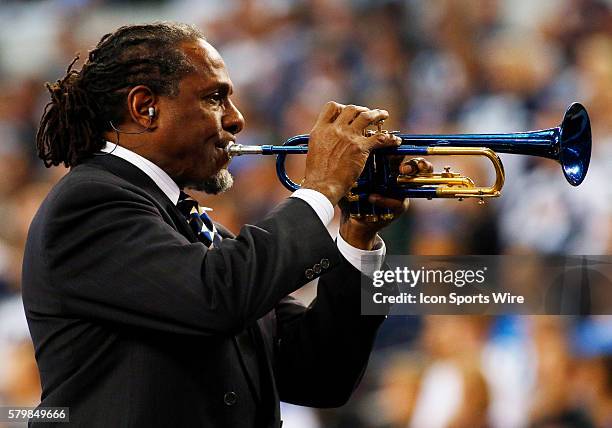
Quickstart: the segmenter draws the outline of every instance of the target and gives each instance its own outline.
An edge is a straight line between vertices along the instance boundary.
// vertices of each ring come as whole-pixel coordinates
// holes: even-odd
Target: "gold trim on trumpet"
[[[483,156],[490,160],[493,165],[495,171],[496,177],[495,183],[491,186],[487,187],[476,186],[470,178],[451,171],[448,166],[443,173],[420,173],[416,175],[398,175],[396,183],[412,184],[416,187],[421,186],[436,186],[436,196],[442,198],[455,198],[461,200],[465,198],[477,198],[482,201],[486,198],[497,197],[501,194],[501,190],[504,184],[505,176],[503,165],[499,157],[493,150],[482,147],[430,147],[426,150],[428,155],[473,156]]]

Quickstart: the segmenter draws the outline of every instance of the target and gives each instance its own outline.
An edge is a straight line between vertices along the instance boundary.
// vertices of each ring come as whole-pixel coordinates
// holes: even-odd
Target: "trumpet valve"
[[[368,223],[377,223],[379,220],[379,215],[375,214],[366,214],[365,217],[365,221]]]
[[[387,130],[383,129],[384,120],[381,120],[375,124],[376,128],[376,130],[368,129],[363,131],[363,135],[366,137],[370,137],[377,134],[398,134],[401,132],[396,130],[392,131]]]
[[[443,172],[439,175],[443,178],[451,178],[455,176],[455,173],[452,172],[450,166],[445,166],[444,168],[444,172]]]
[[[346,199],[350,202],[358,202],[359,200],[359,195],[354,193],[351,191],[350,191],[345,195]]]

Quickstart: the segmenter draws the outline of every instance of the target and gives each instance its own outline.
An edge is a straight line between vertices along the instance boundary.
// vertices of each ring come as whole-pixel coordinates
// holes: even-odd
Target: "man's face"
[[[209,44],[203,40],[184,44],[183,48],[196,71],[189,74],[180,81],[178,95],[174,97],[160,97],[159,104],[160,108],[158,134],[160,141],[158,154],[160,158],[156,163],[170,175],[181,188],[188,187],[214,194],[227,190],[232,184],[233,180],[227,169],[229,159],[224,149],[227,145],[244,126],[244,118],[229,98],[233,90],[224,62],[218,52]]]

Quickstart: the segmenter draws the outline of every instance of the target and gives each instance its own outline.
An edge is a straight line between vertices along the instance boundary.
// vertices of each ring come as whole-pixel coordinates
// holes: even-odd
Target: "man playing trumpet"
[[[315,407],[342,406],[363,375],[375,334],[384,317],[360,316],[360,257],[365,254],[384,254],[384,244],[376,233],[387,223],[368,224],[344,215],[336,243],[325,228],[333,216],[333,209],[358,177],[372,149],[399,145],[399,139],[390,135],[363,136],[365,127],[389,116],[386,111],[333,103],[325,105],[312,129],[303,186],[256,225],[245,225],[236,237],[212,220],[183,190],[191,188],[214,194],[227,190],[232,184],[226,147],[244,127],[244,118],[231,100],[233,87],[221,57],[197,29],[181,24],[161,23],[122,27],[101,39],[78,72],[70,67],[65,77],[48,87],[52,98],[43,115],[37,141],[38,153],[47,166],[63,164],[72,169],[47,196],[31,225],[23,268],[23,297],[43,387],[41,406],[69,406],[71,424],[90,427],[279,427],[279,400]],[[307,309],[287,295],[315,278],[320,278],[316,301]],[[400,214],[406,207],[402,201],[373,196],[371,202]],[[404,174],[412,169],[405,163]]]

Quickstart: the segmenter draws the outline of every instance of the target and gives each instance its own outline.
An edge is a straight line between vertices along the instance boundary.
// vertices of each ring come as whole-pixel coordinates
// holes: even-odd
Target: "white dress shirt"
[[[132,151],[114,143],[108,142],[102,149],[103,152],[122,158],[138,168],[151,178],[167,197],[176,205],[179,199],[180,190],[177,184],[172,180],[168,174],[152,162]],[[338,232],[336,243],[340,252],[355,268],[372,277],[372,271],[379,268],[386,251],[384,241],[377,235],[373,251],[359,249],[348,244]],[[334,210],[330,201],[321,193],[311,189],[299,189],[290,196],[301,199],[311,206],[325,227],[330,224],[334,216]],[[375,266],[369,265],[362,267],[362,256],[378,256],[379,263]]]

